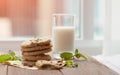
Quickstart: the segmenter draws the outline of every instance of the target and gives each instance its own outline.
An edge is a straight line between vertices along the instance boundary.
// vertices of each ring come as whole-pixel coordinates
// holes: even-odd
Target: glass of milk
[[[58,54],[62,52],[73,52],[74,50],[74,28],[75,30],[74,23],[74,15],[72,14],[53,14],[53,29],[52,33],[53,43],[53,49],[54,53],[57,53]]]

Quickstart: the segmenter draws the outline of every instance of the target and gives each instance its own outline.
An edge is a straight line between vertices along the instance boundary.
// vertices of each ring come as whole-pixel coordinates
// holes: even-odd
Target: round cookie
[[[50,49],[47,49],[43,50],[36,51],[26,52],[22,52],[23,56],[26,55],[26,56],[29,55],[27,56],[34,55],[38,55],[50,52],[52,50]]]
[[[29,48],[42,45],[50,44],[51,40],[50,42],[50,39],[46,38],[34,38],[34,39],[23,42],[21,45],[22,48]]]
[[[47,45],[43,46],[38,46],[30,48],[22,48],[21,51],[36,51],[45,49],[49,49],[53,46],[51,45]]]
[[[40,54],[42,55],[32,56],[23,56],[23,59],[26,60],[36,61],[37,60],[51,60],[51,56],[50,55]]]

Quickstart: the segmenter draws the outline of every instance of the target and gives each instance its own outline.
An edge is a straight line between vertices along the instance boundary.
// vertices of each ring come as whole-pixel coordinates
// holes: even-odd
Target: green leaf
[[[75,55],[77,55],[79,52],[77,48],[75,51]]]
[[[80,58],[81,57],[86,60],[88,58],[86,56],[81,53],[80,54],[77,48],[75,51],[75,55],[74,55],[76,58]]]
[[[80,58],[81,56],[77,48],[75,51],[75,55],[73,55],[77,58]]]
[[[11,60],[11,56],[8,54],[1,54],[0,57],[0,62],[2,62],[6,61]]]
[[[15,56],[14,59],[15,60],[20,60],[21,61],[20,57]]]
[[[12,59],[10,60],[22,60],[20,58],[16,56],[15,52],[14,52],[11,50],[9,50],[8,54],[10,54]]]
[[[66,65],[68,67],[72,66],[74,61],[72,60],[66,60],[65,66]]]
[[[20,60],[20,58],[16,56],[15,52],[14,52],[11,50],[9,50],[7,54],[1,54],[0,57],[0,62],[3,62],[11,60],[11,61],[16,60]]]
[[[64,52],[60,54],[60,57],[64,59],[64,60],[68,60],[72,58],[73,56],[73,54],[69,52]]]
[[[9,50],[8,53],[9,54],[12,56],[15,56],[16,55],[15,52],[14,52],[11,50]]]
[[[80,58],[81,57],[80,53],[79,53],[75,55],[77,57],[75,58]]]
[[[86,60],[88,58],[86,56],[80,53],[79,53],[82,58]]]

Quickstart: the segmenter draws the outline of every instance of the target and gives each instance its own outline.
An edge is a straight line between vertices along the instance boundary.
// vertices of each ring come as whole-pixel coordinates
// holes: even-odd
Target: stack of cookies
[[[50,39],[44,38],[35,38],[24,42],[21,44],[22,58],[23,60],[22,61],[23,65],[30,66],[34,66],[37,60],[51,60],[50,54],[49,56],[48,53],[49,51],[50,53],[52,45],[51,45],[50,41],[51,43]]]

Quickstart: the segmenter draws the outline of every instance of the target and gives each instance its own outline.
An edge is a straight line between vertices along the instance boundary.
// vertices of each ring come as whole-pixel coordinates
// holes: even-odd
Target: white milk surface
[[[62,26],[64,27],[59,26],[61,27],[54,27],[53,30],[53,50],[56,52],[60,52],[69,51],[73,51],[74,47],[74,27],[72,27],[66,26],[68,27],[64,26],[66,27]]]

